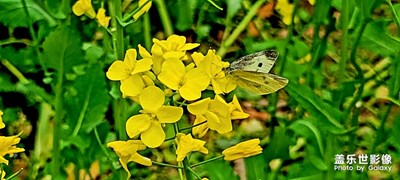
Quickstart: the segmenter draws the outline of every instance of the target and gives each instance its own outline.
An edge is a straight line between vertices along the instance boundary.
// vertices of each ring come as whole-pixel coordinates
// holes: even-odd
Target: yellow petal
[[[126,79],[130,76],[130,72],[127,71],[127,68],[123,62],[118,60],[113,62],[106,73],[107,78],[109,78],[111,80],[122,80]]]
[[[137,114],[139,115],[135,115],[129,118],[126,123],[126,130],[129,137],[132,138],[136,137],[136,136],[145,131],[148,130],[151,124],[151,119],[150,121],[149,115],[145,114]]]
[[[178,89],[180,84],[183,80],[185,75],[185,67],[182,61],[178,59],[169,59],[163,63],[161,72],[158,76],[158,79],[164,84],[168,87],[172,89],[176,90]]]
[[[91,0],[79,0],[73,5],[72,10],[75,15],[80,16],[84,14],[88,16],[88,17],[92,19],[96,17],[96,14],[91,3]]]
[[[129,161],[133,161],[137,163],[141,164],[145,166],[152,166],[152,162],[151,159],[148,158],[141,155],[137,153],[135,153],[130,157]]]
[[[136,63],[134,68],[132,72],[134,74],[147,71],[150,70],[153,63],[152,59],[150,58],[144,58],[146,59],[138,60]]]
[[[142,8],[138,11],[138,12],[133,15],[133,17],[135,21],[143,14],[149,10],[152,4],[152,1],[144,0],[139,0],[139,7],[140,7]],[[147,2],[148,2],[146,5],[143,5]],[[144,6],[142,7],[141,6]]]
[[[127,96],[138,96],[144,87],[144,83],[142,79],[138,74],[133,74],[135,75],[132,75],[127,79],[121,81],[121,84],[120,88],[121,92]]]
[[[141,139],[145,145],[151,148],[155,148],[158,147],[164,142],[165,138],[165,133],[160,123],[156,121],[152,121],[151,125],[150,125],[149,129],[141,134]]]
[[[201,91],[205,90],[208,87],[210,80],[209,76],[203,71],[197,68],[195,68],[186,73],[185,80],[185,82],[179,90],[180,95],[185,99],[188,100],[195,100],[201,97]]]
[[[180,49],[186,50],[190,50],[195,48],[201,45],[197,43],[187,43]]]
[[[209,128],[207,123],[206,121],[205,123],[206,119],[203,115],[196,115],[196,118],[193,124],[194,127],[192,129],[192,134],[195,135],[196,135],[201,138],[202,137],[208,132]],[[199,125],[198,124],[202,123],[203,124]]]
[[[158,110],[155,114],[160,123],[174,123],[178,121],[182,116],[183,115],[183,111],[182,107],[164,106],[159,109]]]
[[[165,60],[166,59],[175,59],[173,58],[179,59],[185,56],[186,54],[185,52],[177,51],[168,51],[170,52],[165,52],[163,56]]]
[[[221,127],[221,123],[219,117],[214,113],[210,111],[207,111],[205,115],[205,116],[207,120],[208,127],[213,130],[217,130]]]
[[[104,27],[108,27],[110,19],[112,18],[105,15],[105,9],[103,8],[99,8],[98,12],[96,16],[96,18],[98,22],[99,25]]]
[[[3,120],[2,117],[3,113],[4,112],[0,111],[0,129],[4,128],[5,126],[4,122],[3,124]]]
[[[140,56],[143,58],[151,58],[152,57],[150,53],[143,47],[139,44],[138,47]]]
[[[128,49],[125,54],[124,62],[129,69],[130,73],[133,71],[137,60],[136,61],[137,56],[137,52],[136,49],[130,48],[132,49]]]
[[[225,157],[223,158],[228,161],[236,160],[236,159],[248,157],[256,155],[262,153],[262,149],[260,145],[260,141],[257,137],[256,139],[254,139],[246,141],[239,143],[236,145],[228,148],[223,151],[222,153]]]
[[[148,113],[154,113],[163,105],[165,100],[165,96],[162,90],[159,88],[155,86],[150,86],[143,89],[144,90],[140,93],[139,100],[141,105],[143,109],[144,110]]]
[[[200,100],[190,104],[189,106],[188,104],[188,111],[192,114],[196,115],[200,115],[205,114],[208,108],[209,104],[211,101],[211,99],[210,98],[206,98],[201,100]]]
[[[199,67],[199,65],[204,58],[204,55],[203,54],[198,52],[194,52],[191,56],[193,60],[197,67],[198,65]]]

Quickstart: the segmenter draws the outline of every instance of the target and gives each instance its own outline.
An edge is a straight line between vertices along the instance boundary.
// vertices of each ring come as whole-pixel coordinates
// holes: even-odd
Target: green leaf
[[[43,45],[44,52],[44,59],[48,67],[56,70],[62,73],[67,73],[72,72],[73,66],[78,65],[84,63],[83,55],[81,48],[81,43],[80,36],[76,30],[72,27],[64,26],[60,26],[47,37]]]
[[[312,115],[318,119],[322,124],[328,126],[328,130],[333,133],[344,133],[345,131],[344,127],[340,124],[339,120],[340,120],[342,116],[342,112],[341,112],[325,102],[320,98],[308,87],[292,82],[290,82],[285,88],[290,95],[291,98],[293,98]]]
[[[385,1],[383,0],[370,0],[366,1],[362,0],[356,0],[355,3],[357,7],[361,10],[361,15],[362,13],[363,18],[370,18],[373,11],[376,8]]]
[[[194,11],[197,3],[197,1],[193,0],[180,0],[178,1],[177,1],[175,6],[172,7],[174,7],[174,11],[178,12],[177,13],[175,17],[177,18],[175,26],[180,31],[184,31],[190,29],[192,29],[191,28],[193,24]]]
[[[297,134],[298,134],[307,138],[308,139],[316,142],[318,146],[319,151],[319,155],[322,157],[324,153],[323,144],[322,138],[319,130],[314,124],[309,121],[305,120],[296,120],[296,121],[292,123],[289,127],[291,129]]]
[[[36,56],[33,55],[34,48],[26,48],[18,50],[10,46],[5,46],[7,47],[0,47],[0,57],[1,59],[5,59],[9,61],[18,69],[22,72],[25,73],[29,72],[31,73],[35,73],[39,71],[40,69],[36,66],[40,64]]]
[[[396,54],[400,53],[400,42],[396,40],[388,34],[388,33],[385,28],[387,27],[387,22],[381,21],[373,21],[375,22],[370,22],[365,29],[359,44],[359,47],[367,49],[372,51],[380,55],[385,56]]]
[[[291,138],[290,137],[287,133],[287,129],[281,127],[277,127],[273,136],[272,135],[271,143],[264,149],[263,153],[266,160],[268,162],[274,159],[281,158],[279,159],[285,160],[290,159],[289,152],[289,147],[291,142]]]
[[[73,134],[76,135],[80,132],[84,132],[88,133],[96,126],[103,122],[105,114],[107,110],[110,98],[107,91],[106,84],[106,79],[104,73],[99,65],[94,65],[88,68],[85,74],[77,78],[74,83],[72,88],[66,94],[65,101],[66,99],[66,106],[68,110],[67,117],[67,121],[71,128],[73,128]]]
[[[225,179],[234,180],[239,179],[238,176],[236,176],[232,168],[228,163],[221,159],[214,161],[203,165],[205,170],[208,174],[208,178],[211,179]]]
[[[389,80],[390,84],[389,82],[390,95],[394,98],[400,100],[400,56],[398,55],[396,55],[396,57],[392,59],[392,63],[390,71],[391,75]]]
[[[30,24],[29,20],[24,9],[24,8],[23,4],[21,0],[0,0],[0,22],[1,22],[5,25],[11,27],[28,27]],[[27,8],[31,19],[31,23],[33,23],[40,20],[46,20],[49,24],[49,25],[53,27],[57,24],[55,20],[43,9],[34,1],[32,0],[25,0],[26,2]]]
[[[268,164],[267,164],[263,155],[256,155],[258,156],[254,156],[247,158],[245,158],[246,172],[247,179],[265,179],[266,176],[267,178],[267,170]]]
[[[241,7],[241,0],[227,0],[227,17],[228,19],[232,19],[236,14]]]

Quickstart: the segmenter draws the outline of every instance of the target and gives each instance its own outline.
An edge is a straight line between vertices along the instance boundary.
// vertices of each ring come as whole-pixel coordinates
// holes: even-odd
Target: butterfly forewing
[[[237,60],[231,63],[231,64],[228,69],[228,73],[234,71],[239,70],[253,72],[258,72],[267,73],[270,71],[279,55],[277,51],[273,50],[265,50],[267,51],[263,51],[251,54],[244,56]]]

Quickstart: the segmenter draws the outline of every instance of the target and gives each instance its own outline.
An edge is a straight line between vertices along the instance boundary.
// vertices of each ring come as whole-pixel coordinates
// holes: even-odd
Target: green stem
[[[111,23],[112,27],[111,28],[112,38],[114,50],[114,54],[116,59],[122,59],[124,55],[124,45],[123,32],[123,28],[118,22],[117,18],[121,19],[122,15],[121,2],[120,0],[110,0],[109,3],[109,8],[111,19]]]
[[[257,0],[247,13],[246,15],[236,28],[233,31],[230,36],[223,41],[221,42],[221,46],[216,53],[222,57],[226,54],[230,46],[234,43],[237,38],[242,32],[244,30],[247,28],[252,19],[256,14],[259,8],[266,0]]]
[[[342,2],[341,22],[342,33],[342,37],[341,56],[341,60],[339,63],[339,74],[338,72],[339,77],[338,78],[340,83],[344,82],[345,78],[345,71],[347,59],[348,52],[347,51],[348,46],[349,42],[348,39],[349,39],[348,35],[349,17],[349,11],[350,2],[352,1],[345,0],[343,1]]]
[[[7,60],[3,60],[1,61],[4,66],[15,76],[17,77],[20,82],[24,84],[28,84],[29,82],[29,80],[25,78],[23,74],[13,65]]]
[[[386,0],[386,1],[388,4],[394,17],[396,25],[397,25],[398,34],[400,35],[400,19],[396,12],[396,10],[395,10],[393,5],[392,4],[391,0]]]
[[[219,6],[214,2],[211,0],[207,0],[208,2],[216,8],[222,11],[223,9],[223,8]]]
[[[151,27],[150,16],[147,12],[145,15],[144,13],[143,22],[144,38],[144,40],[145,44],[144,44],[146,49],[150,50],[151,48],[152,43],[151,34]]]
[[[187,156],[183,161],[183,168],[186,176],[186,180],[192,180],[193,178],[192,174],[190,170],[190,166],[189,161]]]
[[[152,2],[153,1],[149,0],[145,2],[146,3],[141,6],[135,9],[135,10],[128,14],[124,15],[123,22],[124,24],[127,20],[128,22],[132,17],[133,19],[133,16],[147,5],[147,4]],[[145,14],[147,14],[146,12]]]
[[[190,166],[192,168],[199,166],[203,164],[207,163],[220,159],[224,157],[223,155],[219,156],[218,156],[204,161]]]
[[[175,165],[163,163],[154,161],[152,161],[152,164],[155,164],[160,166],[171,167],[181,169],[183,169],[183,167]]]
[[[203,179],[191,168],[188,168],[191,173],[195,176],[197,176],[195,177],[199,180]]]
[[[53,156],[52,169],[52,178],[55,179],[60,175],[60,163],[61,159],[60,154],[61,154],[60,149],[61,129],[63,114],[64,107],[63,106],[63,90],[64,70],[63,63],[59,63],[59,66],[57,74],[57,82],[55,90],[55,118],[54,122],[53,139],[53,153],[52,158]]]
[[[118,19],[122,19],[122,5],[120,0],[112,0],[108,1],[110,15],[111,17],[111,33],[115,58],[121,60],[123,59],[124,55],[124,48],[123,27],[118,23]],[[114,100],[113,105],[113,109],[115,112],[114,111],[113,116],[118,131],[119,139],[126,139],[127,137],[125,131],[125,121],[124,110],[126,109],[125,104],[122,99],[119,98]]]
[[[165,32],[165,35],[168,36],[172,35],[174,33],[173,30],[172,24],[168,13],[167,8],[165,4],[164,0],[154,0],[155,3],[157,7],[158,13],[159,11],[161,21]]]
[[[359,87],[355,97],[352,100],[348,108],[347,107],[343,115],[343,120],[347,119],[351,111],[356,104],[361,98],[361,97],[363,90],[365,81],[364,78],[363,72],[360,66],[357,64],[356,59],[356,52],[358,44],[365,29],[370,20],[371,19],[366,19],[364,20],[363,20],[361,25],[356,35],[357,35],[354,43],[351,50],[350,59],[351,64],[353,65],[357,72],[357,78],[360,82],[360,87]]]

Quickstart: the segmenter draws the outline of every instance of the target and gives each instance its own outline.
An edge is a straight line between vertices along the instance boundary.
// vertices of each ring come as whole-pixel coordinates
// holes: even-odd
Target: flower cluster
[[[73,4],[72,10],[75,15],[80,16],[85,15],[91,19],[97,18],[96,19],[100,27],[101,26],[107,28],[109,24],[111,17],[105,15],[106,10],[104,9],[103,4],[98,10],[96,15],[96,13],[93,7],[91,0],[77,0],[74,5]],[[146,12],[148,12],[151,6],[151,1],[147,0],[139,0],[137,10],[132,13],[132,16],[135,21],[142,15]]]
[[[123,96],[132,100],[141,105],[140,113],[129,118],[126,123],[126,132],[130,138],[140,140],[134,140],[110,142],[108,146],[113,148],[119,156],[122,166],[127,170],[126,163],[132,161],[148,166],[152,165],[150,160],[139,155],[137,151],[142,150],[146,147],[155,148],[160,146],[165,140],[164,125],[168,123],[177,123],[183,116],[185,106],[189,113],[195,116],[191,134],[184,134],[178,131],[175,135],[177,147],[176,151],[178,163],[182,161],[192,152],[196,150],[207,155],[208,151],[205,146],[206,142],[193,137],[202,138],[210,129],[222,134],[232,131],[232,119],[246,119],[249,115],[243,111],[236,96],[233,96],[232,102],[226,102],[222,95],[230,92],[236,88],[236,84],[234,80],[226,76],[225,69],[229,66],[229,62],[224,62],[213,50],[209,50],[206,55],[198,52],[188,54],[187,50],[192,50],[200,45],[196,43],[186,43],[186,37],[176,35],[172,35],[166,40],[153,39],[153,45],[150,53],[139,44],[138,52],[133,48],[126,51],[124,59],[113,61],[105,75],[111,80],[120,81],[120,90]],[[250,145],[252,147],[243,150],[239,148],[227,150],[226,159],[233,160],[261,153],[260,140],[238,146]],[[202,92],[207,90],[215,92],[215,97],[202,98]]]
[[[16,147],[16,143],[17,145],[20,141],[19,135],[21,134],[20,132],[20,134],[12,136],[0,136],[0,165],[3,164],[4,164],[8,165],[9,161],[3,157],[8,154],[8,155],[12,156],[13,154],[18,153],[25,151],[23,148],[20,148]],[[5,126],[2,119],[3,112],[1,110],[0,113],[0,129],[3,129]],[[3,180],[6,174],[4,173],[6,172],[1,169],[0,170],[0,179]]]

